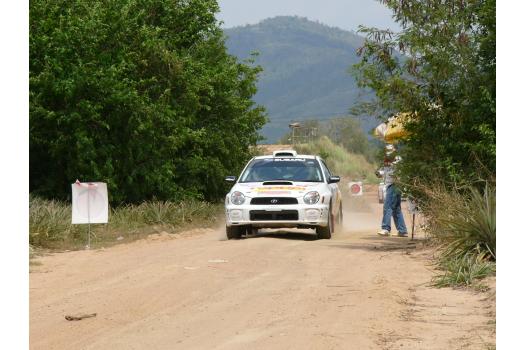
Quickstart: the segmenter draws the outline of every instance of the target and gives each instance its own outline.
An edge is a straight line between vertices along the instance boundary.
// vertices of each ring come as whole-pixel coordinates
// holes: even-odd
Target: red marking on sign
[[[350,189],[351,191],[351,193],[356,194],[360,192],[361,190],[361,189],[360,185],[356,184],[353,184]]]

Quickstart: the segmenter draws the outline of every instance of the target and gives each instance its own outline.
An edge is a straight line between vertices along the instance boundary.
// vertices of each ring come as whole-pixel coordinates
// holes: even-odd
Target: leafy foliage
[[[424,184],[437,176],[447,183],[467,184],[482,177],[493,181],[496,162],[496,116],[495,112],[496,82],[495,78],[496,54],[495,0],[473,1],[454,0],[445,2],[432,0],[419,1],[413,0],[396,1],[392,0],[382,0],[384,4],[393,10],[396,21],[402,25],[403,30],[399,33],[373,28],[360,28],[367,36],[367,40],[360,50],[362,61],[354,67],[359,86],[373,89],[377,97],[376,104],[368,105],[377,114],[385,117],[400,111],[413,113],[414,118],[406,127],[412,133],[402,147],[403,163],[401,169],[404,181],[408,183],[420,182]]]
[[[84,1],[80,0],[36,0],[30,2],[30,191],[43,196],[63,199],[69,197],[69,184],[78,179],[88,181],[100,180],[107,182],[112,203],[137,202],[154,197],[161,200],[191,197],[216,199],[225,192],[224,175],[238,171],[249,157],[249,146],[255,144],[259,137],[257,132],[265,122],[264,110],[250,99],[256,92],[255,82],[261,69],[248,62],[240,63],[226,52],[223,35],[215,18],[218,8],[216,1],[202,0],[171,1],[151,0]]]

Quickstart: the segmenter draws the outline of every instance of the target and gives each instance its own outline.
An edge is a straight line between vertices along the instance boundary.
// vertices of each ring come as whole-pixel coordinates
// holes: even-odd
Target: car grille
[[[255,205],[281,205],[294,204],[298,204],[298,202],[297,198],[287,197],[260,197],[256,198],[252,198],[250,204]]]
[[[298,220],[298,210],[287,210],[272,212],[273,211],[255,210],[250,210],[250,221],[278,221],[282,220],[283,221]]]

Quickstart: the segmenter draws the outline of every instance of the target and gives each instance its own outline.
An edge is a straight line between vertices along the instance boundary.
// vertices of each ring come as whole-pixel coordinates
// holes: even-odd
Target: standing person
[[[395,147],[389,144],[385,148],[385,156],[383,169],[376,172],[377,177],[383,177],[384,185],[386,188],[386,193],[383,204],[383,216],[381,230],[376,233],[382,236],[389,236],[391,229],[391,218],[393,217],[396,228],[400,237],[407,237],[408,235],[401,208],[401,189],[396,185],[394,172],[396,163],[400,161],[400,157],[395,155]]]

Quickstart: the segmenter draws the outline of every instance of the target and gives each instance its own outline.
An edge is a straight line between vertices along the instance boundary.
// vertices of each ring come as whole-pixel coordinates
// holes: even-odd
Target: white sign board
[[[108,202],[107,187],[106,183],[99,182],[89,183],[82,183],[78,181],[72,185],[72,224],[83,224],[104,223],[108,223]]]
[[[350,195],[355,196],[359,196],[363,195],[363,186],[361,181],[357,181],[359,182],[349,182],[348,184],[348,188]]]

